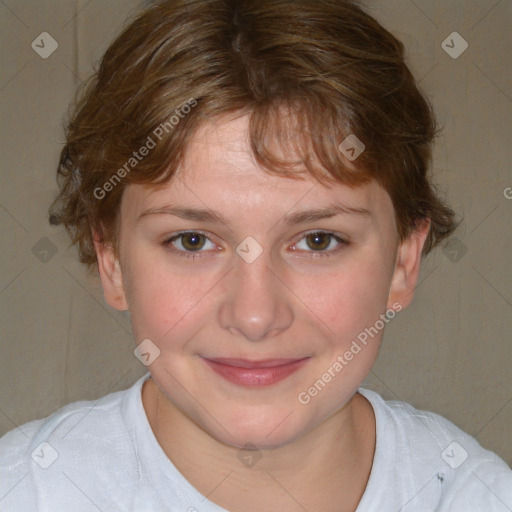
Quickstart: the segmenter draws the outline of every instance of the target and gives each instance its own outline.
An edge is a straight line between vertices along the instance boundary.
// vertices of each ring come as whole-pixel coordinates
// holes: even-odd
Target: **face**
[[[410,303],[418,269],[421,250],[426,231],[399,244],[392,203],[388,194],[375,182],[353,189],[340,184],[327,188],[310,177],[301,181],[267,174],[254,163],[246,138],[247,117],[207,124],[196,134],[178,178],[158,189],[137,185],[128,186],[122,199],[118,262],[109,250],[97,246],[100,271],[107,301],[118,309],[129,308],[136,342],[148,339],[160,352],[148,369],[170,404],[216,439],[232,446],[242,446],[249,442],[260,447],[276,447],[293,441],[342,409],[349,402],[376,359],[388,311],[396,312]]]

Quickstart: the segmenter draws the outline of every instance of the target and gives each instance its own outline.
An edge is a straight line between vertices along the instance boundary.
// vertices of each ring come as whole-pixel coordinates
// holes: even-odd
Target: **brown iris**
[[[331,235],[328,233],[317,232],[315,233],[311,233],[306,236],[306,242],[309,248],[320,251],[325,249],[329,246],[331,239]]]
[[[206,241],[206,237],[199,233],[183,233],[181,236],[182,242],[182,246],[188,251],[196,251],[202,249],[204,246]]]

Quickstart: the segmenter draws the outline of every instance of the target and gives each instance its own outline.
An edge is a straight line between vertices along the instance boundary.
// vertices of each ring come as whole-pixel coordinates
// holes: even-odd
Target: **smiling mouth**
[[[268,386],[276,383],[282,381],[305,365],[310,358],[283,359],[249,360],[244,359],[228,358],[203,358],[206,364],[216,373],[231,382],[238,385],[251,387]]]

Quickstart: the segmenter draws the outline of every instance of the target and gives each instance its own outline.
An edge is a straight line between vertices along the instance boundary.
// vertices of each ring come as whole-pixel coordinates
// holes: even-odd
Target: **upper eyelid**
[[[208,233],[200,230],[184,230],[186,231],[181,231],[168,236],[166,236],[166,240],[171,240],[187,234],[199,234],[204,236],[209,239],[210,239],[210,237]]]
[[[185,235],[190,234],[198,234],[203,236],[214,245],[218,245],[208,234],[202,231],[198,230],[187,230],[189,231],[184,231],[176,233],[170,236],[165,237],[164,241],[162,242],[165,244],[170,244],[174,241]],[[196,252],[200,252],[202,251],[198,251]]]

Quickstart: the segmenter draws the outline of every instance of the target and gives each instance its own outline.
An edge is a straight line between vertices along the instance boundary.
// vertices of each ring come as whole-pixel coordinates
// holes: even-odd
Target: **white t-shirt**
[[[45,419],[30,422],[10,432],[0,439],[0,512],[114,512],[118,511],[157,512],[227,512],[200,494],[178,471],[164,453],[153,434],[143,408],[141,390],[148,373],[127,390],[110,394],[97,401],[72,403]],[[403,402],[385,401],[375,392],[361,388],[357,391],[367,398],[373,407],[376,419],[376,448],[371,475],[357,512],[512,512],[512,470],[496,455],[482,448],[473,438],[439,415],[417,410]]]

